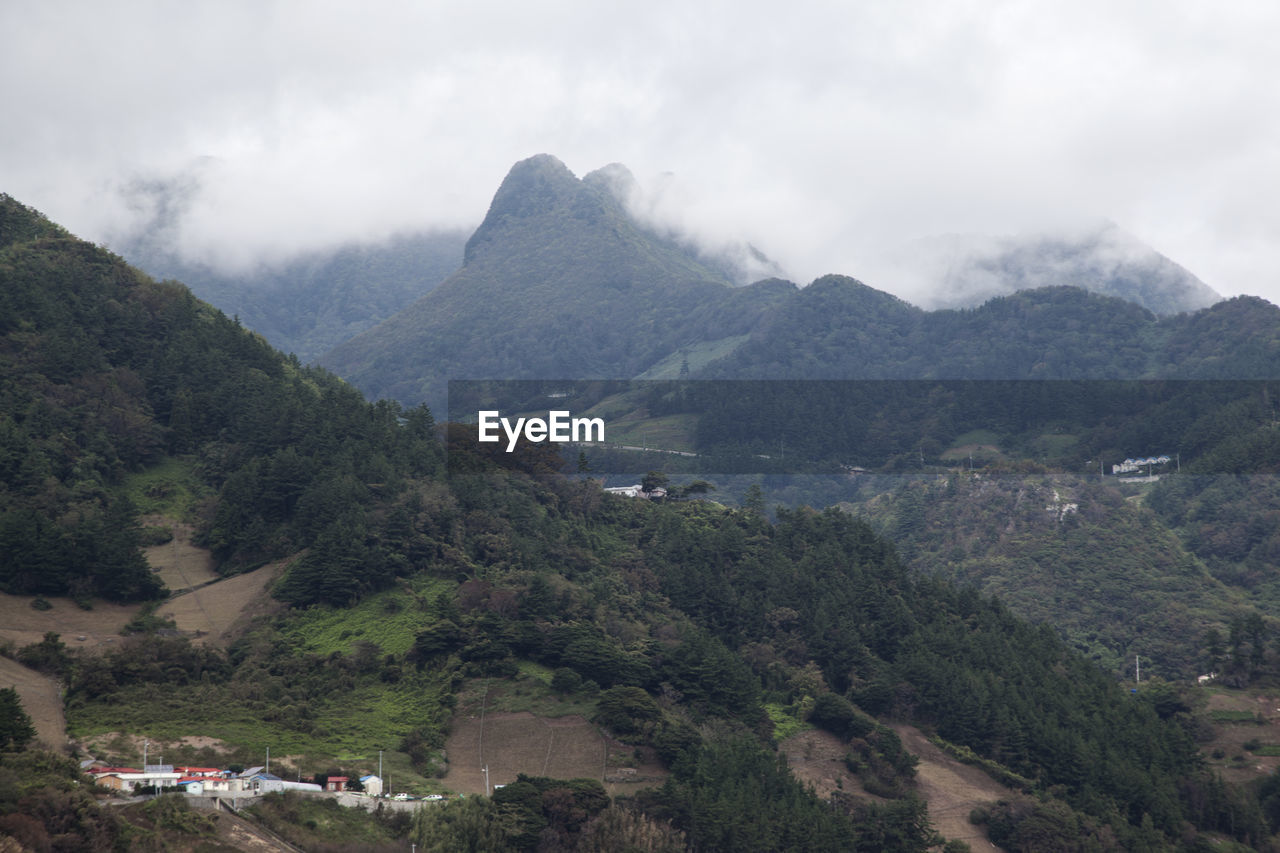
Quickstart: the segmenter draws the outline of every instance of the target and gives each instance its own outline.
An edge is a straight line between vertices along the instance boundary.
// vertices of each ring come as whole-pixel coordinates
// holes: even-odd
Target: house
[[[206,778],[197,776],[186,776],[178,780],[176,784],[183,789],[183,793],[194,796],[202,796],[205,792],[205,786]]]
[[[108,772],[98,775],[96,780],[98,784],[126,793],[132,793],[136,788],[145,787],[168,787],[176,785],[183,775],[176,772],[156,771],[148,771],[144,772],[134,771],[132,772]]]
[[[226,794],[234,794],[239,793],[243,790],[241,778],[225,775],[214,777],[203,777],[203,790],[206,795],[218,796]]]
[[[86,772],[95,778],[95,780],[100,782],[101,778],[108,774],[127,773],[141,773],[141,769],[127,767],[107,765],[101,762],[97,762],[95,766],[89,767]]]
[[[667,498],[667,490],[662,487],[656,487],[650,491],[644,491],[642,484],[634,484],[636,485],[617,487],[607,487],[603,489],[604,492],[631,498],[641,498],[651,500],[661,500]]]
[[[185,766],[174,766],[174,770],[190,777],[210,778],[211,777],[220,777],[224,775],[223,771],[217,768]]]
[[[330,792],[338,792],[346,790],[349,779],[344,776],[328,776],[323,790]]]
[[[365,793],[370,796],[375,797],[381,796],[383,789],[383,783],[379,776],[371,774],[359,777]]]
[[[278,792],[283,790],[283,780],[279,777],[261,770],[261,768],[254,768],[259,771],[249,775],[241,774],[240,780],[242,786],[241,790],[248,794],[257,795],[265,793]]]

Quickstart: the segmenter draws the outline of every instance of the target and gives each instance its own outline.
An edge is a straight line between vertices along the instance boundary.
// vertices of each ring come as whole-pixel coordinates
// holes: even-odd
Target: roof
[[[349,777],[343,776],[329,776],[327,781],[349,781]]]
[[[88,772],[94,774],[134,773],[142,773],[143,771],[137,768],[105,766],[101,767],[90,768]]]
[[[379,777],[374,774],[367,774],[358,778],[363,782],[363,781],[371,779],[378,779]]]

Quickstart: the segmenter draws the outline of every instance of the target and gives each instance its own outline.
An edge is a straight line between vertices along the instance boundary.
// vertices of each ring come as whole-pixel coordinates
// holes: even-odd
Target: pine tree
[[[0,689],[0,751],[23,750],[34,738],[36,733],[30,717],[25,711],[14,687]]]

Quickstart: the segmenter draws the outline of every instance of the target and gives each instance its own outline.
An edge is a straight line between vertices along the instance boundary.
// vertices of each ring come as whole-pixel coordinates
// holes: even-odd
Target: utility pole
[[[378,774],[380,786],[384,784],[383,775],[383,750],[379,749],[379,772]],[[385,791],[380,793],[385,797]]]
[[[489,769],[486,765],[481,769],[485,776],[486,786],[486,797],[490,796]]]
[[[1135,683],[1140,683],[1140,656],[1135,656]]]
[[[269,744],[266,748],[266,761],[264,770],[265,774],[270,772],[270,749]]]

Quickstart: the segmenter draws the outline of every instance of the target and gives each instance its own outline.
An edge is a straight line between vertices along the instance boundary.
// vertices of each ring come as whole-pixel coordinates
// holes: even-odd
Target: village
[[[81,763],[81,768],[98,786],[128,796],[176,792],[195,798],[231,799],[233,806],[239,798],[251,798],[273,793],[286,793],[355,795],[341,798],[346,805],[361,805],[360,800],[367,799],[369,804],[381,800],[399,804],[417,801],[444,801],[444,795],[433,794],[420,798],[404,793],[384,793],[384,780],[375,774],[352,777],[337,775],[318,775],[313,781],[287,780],[271,773],[267,765],[238,769],[159,764],[144,764],[143,769],[110,765],[104,761],[88,760]],[[204,803],[218,808],[217,803]]]

